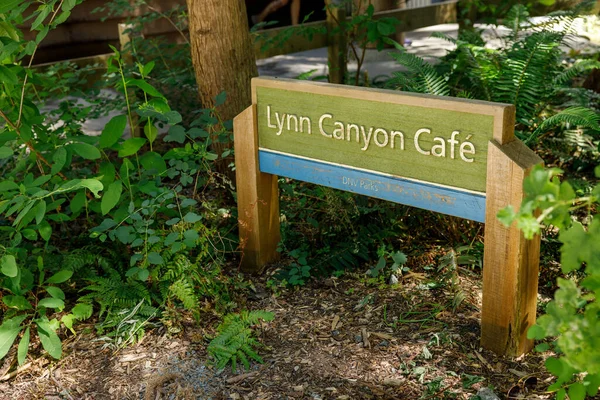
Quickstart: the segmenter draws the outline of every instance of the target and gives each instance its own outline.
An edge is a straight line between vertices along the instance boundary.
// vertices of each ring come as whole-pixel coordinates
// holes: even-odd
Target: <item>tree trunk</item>
[[[222,121],[231,120],[251,104],[251,78],[257,75],[257,70],[254,51],[249,31],[244,0],[187,0],[189,19],[189,27],[191,46],[191,53],[202,106],[208,108],[214,107],[216,96],[224,90],[227,96],[225,103],[217,108]],[[231,147],[231,142],[223,143],[213,140],[212,149],[220,157],[224,150]],[[219,172],[226,173],[231,178],[227,168],[229,160],[218,158],[217,167]]]

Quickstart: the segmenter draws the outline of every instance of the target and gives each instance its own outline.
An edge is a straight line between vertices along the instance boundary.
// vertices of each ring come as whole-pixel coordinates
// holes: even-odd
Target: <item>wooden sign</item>
[[[234,127],[240,237],[243,247],[242,265],[247,270],[258,271],[278,257],[276,250],[280,238],[277,176],[287,177],[486,223],[485,235],[482,319],[482,345],[500,354],[518,355],[530,350],[532,343],[526,337],[526,329],[535,322],[540,237],[527,241],[515,227],[506,228],[496,218],[497,211],[510,204],[517,209],[523,197],[522,181],[530,169],[542,160],[513,136],[515,111],[512,105],[293,80],[256,78],[252,82],[253,105],[235,118]]]

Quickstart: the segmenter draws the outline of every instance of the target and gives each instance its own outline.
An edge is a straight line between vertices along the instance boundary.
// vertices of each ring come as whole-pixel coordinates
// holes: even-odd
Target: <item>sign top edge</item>
[[[283,78],[267,77],[255,77],[251,79],[252,103],[257,104],[257,96],[256,87],[302,92],[311,92],[317,95],[325,95],[359,99],[364,100],[425,107],[430,108],[438,108],[464,112],[498,116],[515,107],[511,104],[501,103],[452,97],[439,96],[386,89],[350,86],[348,85]]]

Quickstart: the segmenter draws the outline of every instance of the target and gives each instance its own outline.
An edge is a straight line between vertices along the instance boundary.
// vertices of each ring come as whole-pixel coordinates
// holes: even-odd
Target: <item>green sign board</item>
[[[302,85],[284,86],[281,81],[261,79],[254,87],[255,102],[257,106],[258,136],[260,148],[386,174],[485,193],[488,143],[493,138],[494,126],[494,113],[498,106],[478,102],[474,110],[472,102],[457,103],[455,99],[451,102],[433,98],[416,97],[406,93],[350,88],[346,94],[344,89],[311,84],[310,91],[297,91]],[[487,114],[482,114],[480,110],[488,106]]]

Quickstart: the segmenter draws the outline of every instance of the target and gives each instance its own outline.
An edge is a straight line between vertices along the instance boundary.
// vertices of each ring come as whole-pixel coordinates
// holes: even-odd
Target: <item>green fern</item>
[[[391,53],[391,56],[400,64],[407,68],[413,77],[407,76],[401,77],[395,74],[398,84],[403,78],[405,87],[412,91],[441,96],[448,96],[450,92],[446,79],[443,76],[439,75],[433,66],[420,57],[413,54],[408,53],[403,49],[398,53]]]
[[[595,111],[589,108],[581,107],[570,107],[555,114],[543,121],[530,137],[526,140],[529,142],[536,138],[542,133],[553,127],[564,124],[568,124],[585,128],[589,128],[594,130],[600,132],[600,115]]]
[[[235,372],[238,360],[243,364],[246,369],[250,368],[249,358],[263,364],[262,359],[254,349],[262,345],[253,336],[252,326],[257,324],[260,320],[269,321],[273,320],[275,314],[262,310],[244,311],[238,314],[228,314],[224,319],[217,329],[219,335],[212,340],[208,346],[207,350],[214,359],[217,369],[221,369],[231,362],[233,372]]]
[[[571,66],[558,74],[554,78],[554,85],[562,85],[568,83],[569,81],[585,72],[589,71],[593,69],[600,69],[600,62],[595,60],[579,60]]]
[[[530,28],[531,24],[529,19],[530,15],[527,9],[524,5],[520,4],[515,4],[508,12],[504,21],[504,25],[506,26],[511,30],[510,37],[513,41],[517,38],[519,34],[522,30]]]

